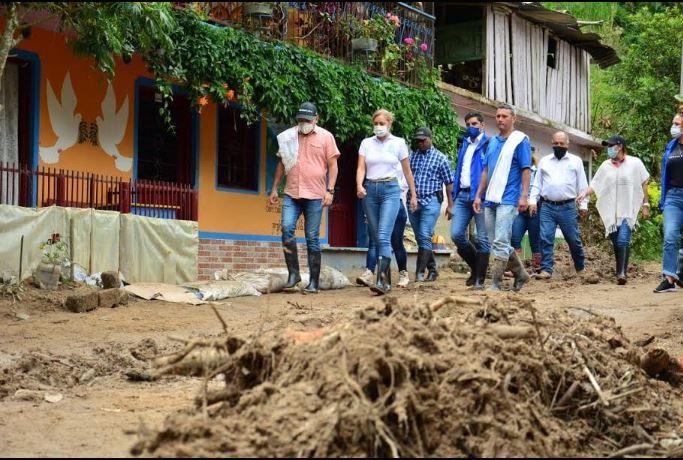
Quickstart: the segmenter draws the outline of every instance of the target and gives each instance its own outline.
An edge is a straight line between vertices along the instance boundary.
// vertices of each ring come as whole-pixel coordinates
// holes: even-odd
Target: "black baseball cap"
[[[627,142],[626,142],[625,138],[619,135],[615,135],[610,137],[606,140],[603,140],[602,143],[603,146],[608,146],[621,145],[625,147],[627,146]]]
[[[318,112],[316,107],[313,103],[309,102],[303,102],[300,106],[296,115],[296,119],[304,119],[310,121],[314,119],[318,116]]]
[[[430,129],[426,127],[421,127],[416,130],[413,136],[413,139],[420,139],[420,140],[428,138],[432,138],[432,133]]]

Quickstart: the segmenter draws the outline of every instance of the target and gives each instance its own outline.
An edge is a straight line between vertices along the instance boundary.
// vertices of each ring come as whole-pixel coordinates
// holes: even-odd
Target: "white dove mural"
[[[58,101],[49,81],[47,81],[47,104],[50,121],[53,131],[57,137],[57,142],[51,147],[40,147],[39,151],[41,159],[46,163],[50,164],[57,163],[62,152],[71,147],[77,142],[79,125],[81,118],[81,113],[75,114],[75,110],[77,102],[76,96],[71,81],[69,71],[65,76],[61,91],[61,97]]]
[[[114,91],[111,82],[109,82],[107,91],[104,99],[101,104],[102,114],[102,118],[98,116],[96,120],[98,131],[99,144],[104,151],[115,159],[115,164],[116,168],[123,172],[131,171],[132,166],[132,158],[120,155],[117,145],[122,141],[126,131],[128,123],[128,97],[125,98],[118,112],[116,112],[116,100]]]

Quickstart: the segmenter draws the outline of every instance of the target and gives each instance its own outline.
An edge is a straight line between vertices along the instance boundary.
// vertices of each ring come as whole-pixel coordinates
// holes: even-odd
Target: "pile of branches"
[[[567,311],[538,312],[531,301],[512,296],[477,299],[447,297],[431,304],[399,305],[395,299],[387,298],[384,306],[359,308],[354,319],[330,329],[257,337],[245,340],[229,334],[217,340],[187,342],[183,350],[157,359],[154,375],[177,374],[204,375],[206,384],[196,399],[196,407],[170,415],[161,431],[140,433],[140,441],[131,449],[134,455],[279,457],[300,456],[415,456],[619,456],[629,454],[683,456],[683,441],[674,433],[683,420],[683,410],[671,384],[651,377],[664,378],[675,384],[680,376],[676,361],[652,350],[645,353],[627,340],[612,319],[584,312],[580,317]]]

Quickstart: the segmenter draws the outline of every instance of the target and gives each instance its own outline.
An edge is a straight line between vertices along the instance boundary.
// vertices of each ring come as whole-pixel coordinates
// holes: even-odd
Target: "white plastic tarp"
[[[93,210],[92,215],[91,233],[90,274],[108,271],[119,272],[120,236],[120,218],[121,214],[115,211]]]
[[[195,281],[197,277],[199,239],[197,222],[159,219],[128,214],[123,214],[119,216],[121,221],[120,236],[119,268],[126,280],[131,283],[143,281],[177,284]]]
[[[22,269],[21,278],[29,277],[40,262],[41,258],[40,243],[48,240],[53,233],[58,233],[63,237],[68,237],[70,229],[70,222],[68,209],[59,207],[50,207],[37,209],[6,205],[0,205],[0,273],[7,271],[14,274],[18,274],[22,234],[24,236]]]

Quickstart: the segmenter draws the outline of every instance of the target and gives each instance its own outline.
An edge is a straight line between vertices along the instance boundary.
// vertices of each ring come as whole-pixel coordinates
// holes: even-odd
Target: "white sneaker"
[[[399,287],[407,287],[410,281],[409,279],[408,272],[404,270],[399,272],[399,279],[397,283],[398,288]]]
[[[374,273],[368,269],[366,267],[366,269],[363,274],[357,277],[356,282],[359,285],[370,287],[373,283]]]

